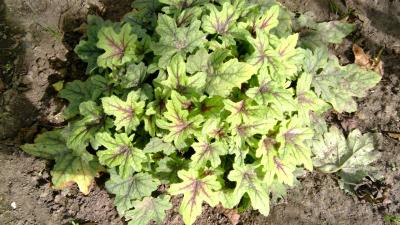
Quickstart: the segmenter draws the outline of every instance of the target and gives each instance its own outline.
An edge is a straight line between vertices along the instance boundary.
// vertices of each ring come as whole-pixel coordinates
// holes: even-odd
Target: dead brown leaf
[[[238,213],[236,209],[227,209],[225,208],[220,204],[216,206],[216,208],[218,212],[223,214],[228,218],[232,225],[237,225],[239,222],[240,215]]]
[[[372,70],[378,73],[379,73],[382,77],[384,73],[383,66],[383,62],[381,61],[379,55],[377,58],[373,59],[371,59],[371,57],[369,54],[365,53],[363,49],[359,46],[357,44],[353,44],[353,51],[355,58],[355,64],[356,64],[363,68],[367,69]]]
[[[388,135],[392,138],[396,139],[400,141],[400,133],[388,133]]]
[[[363,179],[362,183],[356,185],[355,189],[355,193],[357,197],[361,200],[375,204],[387,202],[390,200],[388,199],[389,195],[390,185],[387,184],[379,180],[376,180],[371,177],[368,176]]]
[[[5,91],[5,85],[1,79],[0,80],[0,91],[1,93],[4,89]]]

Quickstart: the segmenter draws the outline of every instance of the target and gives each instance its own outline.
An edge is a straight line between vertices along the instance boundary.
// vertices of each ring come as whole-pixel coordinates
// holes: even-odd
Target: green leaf
[[[147,160],[144,152],[132,146],[132,142],[133,136],[129,137],[124,133],[119,134],[115,134],[115,138],[111,137],[110,133],[105,132],[96,134],[96,141],[102,146],[106,147],[106,150],[98,151],[97,154],[100,163],[107,166],[111,168],[115,167],[119,167],[119,173],[122,178],[127,177],[131,175],[135,172],[140,172],[142,168],[142,163]]]
[[[143,150],[143,152],[147,153],[151,153],[162,152],[167,155],[169,155],[175,152],[176,150],[174,146],[170,143],[165,142],[161,139],[157,137],[152,137],[154,138],[151,138],[149,143],[147,144]]]
[[[381,77],[378,73],[365,70],[356,65],[352,64],[345,66],[340,66],[337,58],[331,56],[331,59],[327,60],[327,55],[322,55],[318,52],[326,52],[326,50],[317,50],[311,57],[315,58],[317,57],[319,61],[312,59],[307,68],[321,68],[321,61],[324,66],[322,71],[314,72],[313,74],[314,78],[312,84],[315,89],[315,92],[324,100],[332,105],[334,109],[340,113],[343,112],[353,112],[357,110],[357,105],[353,98],[354,97],[365,97],[367,94],[367,90],[372,88],[380,81]],[[313,65],[312,61],[317,63],[317,65]]]
[[[180,93],[187,93],[191,91],[196,91],[202,93],[203,88],[206,84],[206,75],[199,73],[195,75],[191,76],[186,76],[186,65],[181,55],[175,55],[172,59],[168,67],[167,66],[168,75],[167,80],[163,81],[162,84],[170,88],[175,90]]]
[[[62,156],[56,158],[56,162],[51,172],[52,182],[55,188],[60,189],[64,189],[72,183],[76,183],[83,194],[89,194],[90,187],[94,181],[94,177],[98,176],[98,172],[102,171],[102,168],[95,158],[87,152],[83,152],[84,156],[82,155],[66,154]]]
[[[205,91],[210,95],[218,95],[224,97],[228,96],[234,87],[240,87],[242,83],[247,82],[256,71],[254,67],[244,62],[240,62],[236,59],[231,59],[226,62],[223,61],[230,55],[229,51],[223,49],[219,49],[208,55],[207,50],[201,49],[195,54],[188,58],[187,68],[189,73],[194,73],[201,74],[200,77],[206,76],[206,87]]]
[[[286,84],[282,85],[278,83],[271,80],[268,70],[265,67],[260,70],[259,76],[258,74],[259,84],[257,87],[250,88],[246,93],[246,95],[255,100],[258,104],[262,105],[266,105],[270,104],[276,111],[277,109],[280,115],[287,111],[294,111],[298,108],[296,103],[294,99],[294,93],[293,89],[286,87]]]
[[[230,59],[230,60],[214,68],[206,73],[207,77],[206,82],[207,83],[206,88],[206,92],[210,95],[218,95],[224,97],[228,96],[234,87],[240,87],[241,84],[249,80],[254,73],[255,75],[255,68],[248,64],[243,62],[240,62],[236,59]]]
[[[213,207],[217,205],[219,201],[218,191],[221,187],[220,183],[217,181],[217,177],[215,175],[211,175],[201,178],[198,171],[193,170],[185,171],[187,170],[182,170],[178,172],[179,179],[182,179],[182,182],[177,184],[172,184],[169,189],[168,192],[173,195],[184,194],[179,210],[183,218],[183,220],[186,225],[190,225],[194,223],[197,217],[201,214],[203,201],[207,203]]]
[[[318,137],[313,143],[314,165],[324,172],[331,173],[341,170],[345,173],[355,174],[358,170],[368,170],[368,165],[378,159],[378,152],[374,151],[375,149],[373,142],[373,138],[371,134],[366,134],[362,135],[360,131],[356,129],[351,132],[346,141],[346,139],[337,127],[333,126],[327,132]]]
[[[157,0],[134,0],[131,5],[134,10],[128,13],[124,16],[123,20],[131,25],[132,29],[139,38],[144,37],[149,30],[151,32],[155,30],[157,19],[157,15],[161,8],[161,3]]]
[[[206,41],[205,34],[200,31],[200,21],[195,21],[191,23],[188,27],[178,27],[174,19],[166,15],[160,15],[158,19],[158,25],[156,31],[160,36],[160,40],[152,47],[154,54],[160,56],[158,65],[162,68],[166,68],[172,58],[175,54],[179,54],[184,57],[187,53],[191,53],[197,48],[201,48]]]
[[[244,4],[244,1],[236,1],[234,6],[228,2],[224,2],[222,5],[222,9],[218,10],[215,5],[208,5],[208,10],[210,11],[209,15],[205,15],[202,19],[202,26],[203,30],[210,34],[214,34],[225,35],[229,33],[235,25],[237,20],[241,14],[242,8]]]
[[[156,176],[160,179],[162,183],[168,184],[172,184],[177,183],[181,180],[179,178],[177,175],[179,170],[187,170],[189,167],[189,160],[187,160],[181,157],[179,157],[175,155],[170,155],[172,156],[167,156],[160,160],[156,162],[157,164],[156,172]]]
[[[166,105],[167,111],[163,115],[166,120],[157,120],[156,122],[158,127],[165,130],[169,131],[167,135],[163,138],[164,141],[169,142],[174,142],[175,146],[180,149],[186,146],[185,141],[188,138],[192,137],[192,135],[196,133],[200,125],[203,121],[202,116],[198,115],[193,117],[189,117],[189,113],[187,110],[183,110],[181,103],[178,99],[181,96],[175,92],[174,93],[171,98]]]
[[[87,22],[87,40],[81,40],[74,50],[75,52],[84,62],[88,63],[87,70],[86,68],[86,73],[89,74],[94,71],[97,67],[97,61],[98,57],[102,54],[102,50],[96,47],[98,40],[98,33],[100,29],[104,26],[114,26],[110,21],[105,21],[101,18],[97,16],[93,15],[88,15]]]
[[[312,171],[313,167],[311,157],[311,150],[305,141],[312,139],[314,135],[313,130],[307,127],[304,127],[302,122],[297,117],[293,117],[290,121],[284,122],[277,136],[277,140],[280,144],[279,150],[280,154],[279,154],[282,158],[293,157],[297,165],[303,164],[306,169]]]
[[[273,5],[261,15],[259,15],[256,17],[252,18],[251,23],[252,30],[254,31],[258,29],[266,33],[277,26],[278,26],[279,23],[278,18],[280,10],[280,6],[278,5]]]
[[[110,180],[105,183],[106,190],[115,195],[115,204],[119,212],[123,214],[128,210],[134,206],[132,200],[139,200],[145,197],[149,197],[153,191],[155,191],[160,184],[160,181],[152,177],[150,174],[143,172],[124,178],[122,177],[113,170],[110,170]]]
[[[48,159],[55,160],[55,164],[51,172],[54,188],[59,189],[63,189],[73,183],[77,183],[81,192],[85,194],[89,193],[91,184],[94,182],[94,179],[102,169],[102,168],[94,157],[87,152],[82,146],[73,150],[67,147],[66,140],[66,132],[62,129],[49,131],[38,136],[35,140],[34,144],[26,144],[21,146],[21,149],[30,154]]]
[[[280,71],[288,74],[289,77],[297,72],[298,68],[298,66],[302,60],[303,59],[298,48],[296,48],[299,37],[298,33],[289,36],[285,38],[280,38],[279,43],[276,48],[276,52],[278,53],[278,59],[275,59],[280,61],[282,68]]]
[[[339,21],[332,21],[328,22],[318,23],[317,27],[315,28],[317,33],[318,32],[324,35],[319,35],[319,37],[323,43],[331,43],[340,44],[345,37],[355,30],[356,27],[355,24],[351,24]]]
[[[310,90],[311,86],[312,79],[312,75],[309,73],[303,73],[299,78],[297,82],[296,90],[297,102],[299,106],[298,109],[298,115],[301,120],[303,120],[305,125],[309,125],[311,121],[310,117],[310,113],[312,112],[320,115],[329,109],[330,107],[326,102],[319,98],[317,96],[314,92]]]
[[[202,131],[202,135],[207,136],[216,140],[222,141],[226,139],[227,137],[227,130],[228,128],[226,123],[225,122],[221,122],[221,119],[217,118],[212,118],[207,120],[206,120],[203,125]]]
[[[144,119],[145,129],[151,136],[155,136],[155,134],[157,130],[156,123],[155,125],[156,120],[161,119],[161,118],[163,114],[166,110],[166,105],[167,101],[171,94],[171,90],[159,87],[154,88],[154,100],[151,102],[147,104]]]
[[[265,165],[264,163],[263,166],[263,170],[265,171],[265,175],[264,180],[266,184],[271,185],[272,185],[275,179],[276,179],[278,183],[283,183],[293,187],[295,179],[294,172],[296,168],[296,162],[297,161],[292,158],[287,156],[283,156],[283,158],[280,158],[277,151],[272,150],[268,155],[268,158],[263,158],[264,160],[268,160]]]
[[[265,33],[259,30],[257,30],[257,36],[254,38],[249,36],[247,39],[254,49],[254,53],[253,51],[252,54],[247,57],[247,62],[249,63],[258,69],[259,68],[267,64],[277,69],[278,69],[278,66],[279,62],[275,60],[278,57],[276,52],[274,50],[270,45],[269,40],[269,36]]]
[[[219,96],[216,96],[208,97],[204,95],[197,100],[199,101],[194,102],[194,108],[192,112],[194,115],[199,114],[200,114],[205,118],[209,119],[210,118],[215,119],[219,118],[224,107],[223,98]]]
[[[74,81],[66,84],[64,89],[59,92],[58,97],[68,100],[69,104],[63,112],[65,119],[69,119],[79,114],[79,105],[83,102],[92,100],[93,101],[97,100],[104,92],[107,86],[107,81],[104,77],[96,75],[97,76],[91,76],[90,78],[83,82],[79,80]]]
[[[71,151],[66,145],[65,142],[65,133],[61,130],[54,130],[52,131],[48,131],[37,136],[33,144],[25,144],[21,146],[21,149],[26,152],[37,157],[46,158],[44,159],[52,160],[56,159],[59,155],[63,155]]]
[[[300,17],[296,19],[295,30],[303,30],[302,37],[300,41],[300,45],[305,48],[314,49],[321,47],[327,46],[328,43],[340,44],[345,37],[355,30],[356,26],[355,25],[340,21],[333,21],[327,22],[317,23],[307,15],[300,15]]]
[[[261,30],[257,30],[257,34],[256,38],[248,37],[247,39],[252,46],[256,50],[247,58],[247,62],[256,67],[257,69],[263,66],[266,66],[275,73],[275,80],[280,81],[284,81],[288,78],[292,79],[292,77],[298,72],[298,67],[302,62],[303,57],[300,51],[296,46],[299,37],[298,34],[293,34],[287,37],[283,38],[279,38],[273,35],[264,34]]]
[[[242,151],[247,149],[242,145],[249,144],[252,148],[257,146],[255,145],[250,144],[255,140],[253,137],[255,135],[264,135],[268,133],[275,125],[277,121],[276,120],[264,117],[258,117],[260,118],[255,118],[251,120],[246,121],[243,123],[236,124],[236,123],[231,124],[230,130],[231,130],[231,153],[235,153],[237,157],[242,154]]]
[[[143,62],[141,62],[138,64],[132,63],[127,65],[125,69],[125,73],[119,74],[117,75],[118,83],[123,89],[135,88],[141,85],[145,80],[148,76],[147,72],[147,68]]]
[[[168,5],[168,10],[163,9],[163,10],[169,12],[167,13],[172,13],[176,11],[180,12],[181,11],[185,9],[191,8],[196,6],[203,5],[201,4],[208,2],[205,0],[160,0],[160,2],[166,5]]]
[[[135,130],[138,125],[140,124],[140,120],[144,111],[145,102],[139,100],[140,97],[138,91],[131,91],[128,95],[126,101],[124,101],[117,97],[118,96],[105,97],[101,99],[104,111],[107,115],[111,115],[115,117],[114,124],[117,130],[124,128],[126,133],[130,133],[131,131]]]
[[[281,202],[280,200],[284,199],[287,196],[288,188],[286,185],[280,182],[277,179],[272,182],[272,183],[269,187],[272,196],[271,199],[271,203],[272,205],[277,204]]]
[[[138,59],[135,52],[137,44],[137,37],[135,34],[131,33],[132,29],[129,24],[125,24],[120,30],[116,32],[113,27],[104,27],[99,31],[98,36],[99,41],[97,43],[97,47],[103,49],[105,52],[97,58],[97,62],[100,67],[113,69],[114,68],[122,65],[128,62],[139,60]]]
[[[203,138],[205,140],[199,140],[199,142],[197,142],[191,145],[191,147],[195,150],[195,154],[193,154],[191,158],[192,162],[192,164],[195,168],[199,168],[204,167],[207,163],[208,160],[210,162],[212,167],[217,168],[221,163],[220,156],[226,154],[228,149],[226,147],[222,142],[218,142],[218,141],[212,143]]]
[[[273,164],[273,157],[276,156],[277,147],[276,149],[277,141],[273,138],[268,137],[264,135],[260,140],[258,147],[256,151],[256,156],[257,158],[261,158],[261,164],[265,167],[267,168],[270,167],[268,166]]]
[[[87,146],[89,143],[94,141],[95,134],[103,128],[105,124],[104,121],[102,108],[92,101],[88,101],[80,104],[79,109],[81,114],[83,118],[74,122],[69,125],[69,132],[67,140],[67,146],[73,149],[78,149],[83,146]]]
[[[234,124],[238,124],[242,122],[246,122],[251,120],[255,118],[262,118],[265,108],[264,108],[260,106],[251,106],[249,101],[242,100],[238,102],[234,102],[228,99],[224,100],[224,107],[228,112],[229,110],[230,114],[226,119],[227,122]]]
[[[231,140],[229,144],[230,149],[229,150],[229,154],[234,154],[235,156],[234,160],[236,164],[241,165],[245,164],[245,159],[249,152],[249,148],[244,142],[246,141],[242,140],[245,138],[238,137],[234,137],[236,138],[231,138]]]
[[[193,3],[193,6],[189,8],[185,8],[182,12],[178,14],[178,13],[175,15],[180,15],[176,17],[177,25],[179,26],[187,26],[191,24],[193,22],[200,19],[201,14],[202,15],[204,8],[203,6],[198,6],[208,1],[204,0],[196,0],[196,5],[195,7]],[[184,4],[184,0],[182,3]]]
[[[359,184],[363,183],[367,177],[372,178],[371,173],[373,173],[375,169],[374,167],[370,167],[372,168],[368,168],[368,170],[359,170],[354,173],[348,173],[341,171],[337,172],[337,174],[340,178],[338,181],[339,187],[345,191],[346,193],[353,194],[355,193],[355,190]]]
[[[257,210],[262,214],[266,216],[269,214],[269,194],[268,190],[266,186],[263,182],[257,175],[255,171],[258,166],[252,165],[242,165],[234,164],[234,169],[229,173],[228,178],[231,181],[236,181],[236,186],[233,193],[231,197],[235,200],[235,206],[246,192],[250,198],[252,207]]]
[[[184,26],[185,26],[198,19],[202,13],[202,12],[204,8],[204,4],[208,2],[209,1],[203,0],[160,0],[162,1],[159,1],[168,6],[162,7],[162,11],[166,13],[166,14],[173,15],[179,27]]]
[[[231,55],[230,51],[226,49],[218,49],[213,52],[210,55],[207,50],[203,48],[201,48],[194,54],[189,56],[187,60],[187,72],[191,74],[193,74],[197,72],[211,72],[217,67],[224,62],[224,61],[227,57]]]
[[[363,135],[360,130],[356,129],[348,134],[347,141],[347,145],[348,149],[351,149],[351,157],[346,158],[346,162],[341,165],[342,172],[349,173],[355,173],[355,172],[377,160],[380,152],[375,151],[374,140],[373,136],[369,133]]]
[[[165,211],[171,209],[172,205],[169,201],[171,197],[164,195],[156,198],[150,197],[146,197],[140,201],[134,201],[133,204],[134,209],[126,212],[125,218],[132,219],[128,223],[128,225],[140,225],[147,224],[152,221],[158,224],[162,223],[166,215]]]
[[[378,151],[375,151],[373,135],[369,133],[363,134],[357,129],[352,131],[346,139],[338,128],[333,126],[328,129],[330,130],[317,136],[312,144],[312,148],[314,155],[313,161],[315,166],[321,171],[327,173],[332,173],[337,172],[340,178],[339,183],[340,187],[349,193],[353,193],[355,186],[363,181],[364,177],[373,175],[374,167],[370,165],[379,158],[380,154]]]

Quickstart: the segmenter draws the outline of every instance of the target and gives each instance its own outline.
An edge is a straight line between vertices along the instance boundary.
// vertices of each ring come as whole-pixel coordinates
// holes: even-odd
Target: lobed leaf
[[[26,152],[37,157],[46,158],[44,159],[52,160],[56,159],[58,156],[63,155],[71,151],[66,145],[65,140],[65,133],[63,133],[63,130],[54,130],[52,131],[48,131],[44,133],[38,135],[35,139],[33,144],[25,144],[21,146],[21,149]]]
[[[222,5],[222,9],[219,11],[215,5],[208,5],[208,8],[211,14],[203,16],[202,21],[202,26],[203,30],[210,34],[214,34],[225,35],[229,33],[232,29],[236,23],[236,21],[240,16],[244,6],[244,1],[236,1],[234,5],[229,2],[224,2]]]
[[[142,169],[142,163],[147,159],[144,152],[132,146],[132,142],[133,136],[129,137],[124,133],[119,134],[115,134],[115,138],[111,137],[109,133],[104,132],[96,134],[96,141],[102,146],[106,147],[106,150],[98,151],[97,154],[100,163],[109,167],[109,168],[118,167],[120,176],[124,178],[129,176],[136,172],[140,172]]]
[[[165,157],[164,158],[156,162],[157,165],[156,170],[156,177],[160,179],[162,183],[170,184],[177,183],[181,180],[179,179],[178,175],[178,171],[182,170],[186,170],[189,169],[189,160],[187,160],[183,158],[176,155],[173,155]]]
[[[124,128],[125,132],[129,133],[135,129],[140,123],[140,119],[143,113],[145,104],[143,101],[139,101],[140,97],[138,91],[132,91],[128,94],[126,102],[124,101],[117,97],[118,96],[105,97],[101,99],[104,111],[107,115],[111,115],[115,117],[114,124],[117,130]]]
[[[120,66],[128,62],[138,60],[135,51],[137,43],[137,36],[132,33],[132,29],[129,24],[125,24],[120,30],[116,32],[113,27],[105,27],[101,28],[98,34],[98,38],[97,47],[106,51],[98,57],[97,62],[100,67],[113,69],[115,67]]]
[[[78,149],[82,148],[82,146],[86,147],[90,142],[95,143],[95,134],[103,129],[105,125],[103,118],[103,112],[102,108],[92,101],[88,101],[80,104],[79,109],[81,114],[83,118],[74,122],[70,123],[70,124],[66,132],[68,132],[67,143],[67,147],[74,149]]]
[[[174,146],[170,143],[165,142],[161,139],[157,137],[153,137],[155,138],[151,138],[149,143],[147,144],[143,150],[143,152],[147,153],[151,153],[162,152],[167,155],[169,155],[175,152],[176,150]]]
[[[218,191],[221,187],[220,183],[216,181],[217,177],[214,175],[210,175],[200,179],[198,171],[193,170],[182,170],[178,172],[179,179],[182,179],[182,182],[177,184],[172,184],[169,189],[169,193],[173,195],[184,194],[179,210],[183,218],[183,221],[188,225],[193,224],[198,216],[201,214],[202,208],[202,203],[205,202],[212,206],[216,206],[218,203]]]
[[[115,204],[119,212],[123,214],[128,210],[134,206],[132,201],[141,199],[144,197],[149,197],[153,191],[155,191],[160,183],[160,181],[156,179],[149,174],[145,172],[141,172],[124,178],[117,174],[115,170],[110,171],[110,180],[105,183],[106,189],[111,193],[115,195]]]
[[[312,139],[314,135],[313,130],[309,128],[302,125],[302,121],[295,117],[289,121],[285,122],[283,128],[282,126],[277,137],[277,141],[280,142],[280,146],[279,150],[280,154],[283,158],[290,157],[294,157],[296,164],[303,164],[306,169],[312,170],[313,168],[311,157],[311,150],[305,141]]]
[[[330,127],[328,132],[321,134],[320,138],[316,139],[313,143],[313,150],[314,156],[313,160],[316,167],[325,172],[330,173],[341,170],[345,173],[355,174],[359,170],[364,170],[370,164],[377,159],[378,153],[374,150],[373,137],[369,134],[362,135],[360,131],[356,129],[351,132],[346,141],[346,139],[337,127],[333,126]]]
[[[207,85],[205,91],[210,95],[218,95],[224,97],[228,96],[234,87],[240,87],[241,84],[249,80],[251,76],[255,74],[255,68],[248,64],[243,62],[240,62],[236,59],[230,59],[230,60],[215,67],[213,69],[206,72],[207,77],[206,80]]]
[[[234,164],[234,170],[231,171],[228,176],[228,179],[236,182],[236,186],[233,193],[230,197],[234,199],[236,205],[240,200],[245,193],[249,195],[251,202],[252,207],[258,210],[261,214],[265,215],[269,215],[269,193],[267,187],[263,183],[262,179],[258,178],[258,177],[255,171],[258,166],[252,165],[243,165]]]
[[[62,156],[56,158],[54,167],[51,172],[52,182],[55,188],[60,189],[64,189],[72,183],[76,183],[83,194],[89,194],[90,187],[94,181],[94,177],[98,176],[98,173],[103,170],[101,166],[93,156],[86,152],[84,152],[85,156],[79,155],[70,154],[66,154]]]
[[[141,201],[134,201],[133,204],[134,209],[126,212],[126,218],[131,219],[128,223],[128,225],[138,225],[147,224],[152,221],[156,223],[162,223],[165,217],[165,211],[171,209],[172,205],[169,201],[171,197],[164,195],[156,198],[150,197],[146,197]]]
[[[94,101],[98,99],[102,95],[105,90],[107,86],[107,81],[104,77],[95,75],[90,77],[90,78],[83,82],[79,80],[74,81],[66,84],[64,88],[59,92],[58,97],[68,100],[69,104],[63,113],[65,119],[69,119],[79,114],[79,106],[82,102],[89,101]]]
[[[98,34],[100,30],[103,26],[112,26],[112,23],[109,21],[105,21],[101,18],[97,16],[93,15],[88,15],[87,22],[87,40],[81,40],[74,50],[77,55],[85,62],[89,65],[87,65],[86,73],[89,74],[95,70],[98,67],[97,62],[98,57],[102,54],[102,50],[97,47],[96,45],[98,41]]]
[[[152,47],[154,54],[160,56],[158,66],[162,68],[166,68],[169,63],[171,58],[176,54],[183,56],[187,53],[191,53],[197,48],[201,48],[206,41],[205,35],[200,29],[200,21],[195,21],[191,23],[188,27],[178,27],[174,19],[166,15],[160,15],[158,19],[158,24],[156,30],[157,34],[160,35],[160,40]]]
[[[310,16],[304,14],[297,18],[295,28],[297,30],[303,30],[302,37],[300,44],[303,48],[316,49],[322,47],[327,46],[328,43],[340,44],[345,37],[355,30],[355,25],[340,21],[333,21],[318,23],[312,20]]]
[[[167,111],[164,115],[165,120],[157,120],[156,122],[158,127],[169,131],[167,135],[163,139],[164,141],[169,142],[173,142],[178,149],[182,148],[186,146],[185,140],[190,137],[197,132],[199,126],[203,120],[202,116],[198,115],[193,117],[189,117],[188,111],[183,109],[181,103],[178,99],[181,96],[175,92],[172,93],[172,99],[168,101],[166,105]]]
[[[317,94],[321,96],[322,99],[331,104],[336,111],[341,112],[353,112],[357,110],[357,105],[353,98],[354,97],[363,97],[367,94],[366,91],[376,85],[380,81],[381,76],[375,72],[363,70],[358,66],[353,64],[345,66],[340,66],[337,59],[333,57],[328,61],[327,50],[317,49],[314,54],[308,53],[310,58],[306,69],[313,74],[314,78],[312,84]],[[320,67],[323,71],[319,71]]]
[[[280,9],[281,8],[277,5],[273,5],[261,15],[256,17],[252,18],[251,23],[252,30],[254,31],[258,29],[266,33],[270,31],[272,29],[279,25],[279,20],[278,20]]]
[[[77,184],[81,192],[85,194],[89,194],[90,186],[94,181],[94,177],[98,176],[98,173],[103,170],[102,168],[95,158],[91,155],[81,146],[78,148],[72,149],[67,146],[66,140],[67,136],[63,129],[58,129],[60,130],[49,131],[37,137],[34,144],[26,144],[21,146],[21,149],[30,154],[48,159],[55,160],[55,164],[51,172],[52,178],[52,182],[55,188],[59,189],[63,189],[73,183]]]
[[[206,140],[202,140],[200,141],[195,143],[190,146],[195,150],[195,154],[193,154],[191,158],[192,162],[192,165],[196,168],[200,168],[205,166],[208,161],[210,162],[212,167],[214,168],[218,167],[221,163],[220,157],[221,155],[225,155],[227,152],[226,146],[221,142],[215,141],[217,142],[210,143],[210,142]]]

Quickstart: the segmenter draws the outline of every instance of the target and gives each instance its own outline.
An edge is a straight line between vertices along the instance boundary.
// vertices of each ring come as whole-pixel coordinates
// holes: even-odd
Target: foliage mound
[[[297,16],[273,1],[136,0],[132,5],[133,11],[125,16],[121,22],[109,22],[95,16],[88,16],[87,36],[74,50],[87,65],[87,77],[66,84],[58,96],[70,102],[63,112],[68,124],[65,128],[44,132],[36,138],[35,143],[22,146],[23,150],[33,155],[56,161],[51,173],[54,188],[63,188],[75,182],[86,195],[96,176],[103,172],[111,174],[105,188],[115,196],[115,204],[118,211],[131,224],[145,224],[149,221],[162,222],[167,210],[171,208],[170,196],[183,195],[179,210],[186,224],[192,224],[201,213],[203,202],[213,206],[220,204],[224,207],[244,209],[250,206],[264,215],[269,215],[270,201],[275,202],[283,196],[287,188],[296,185],[296,177],[316,167],[325,172],[339,172],[343,179],[353,179],[365,176],[366,166],[376,158],[371,137],[356,130],[350,133],[347,140],[337,127],[328,128],[323,119],[323,114],[331,109],[341,112],[354,112],[358,107],[353,97],[362,97],[379,82],[380,76],[374,72],[365,70],[355,65],[340,66],[337,58],[328,54],[328,43],[337,44],[354,29],[353,25],[336,21],[317,24],[304,15]]]

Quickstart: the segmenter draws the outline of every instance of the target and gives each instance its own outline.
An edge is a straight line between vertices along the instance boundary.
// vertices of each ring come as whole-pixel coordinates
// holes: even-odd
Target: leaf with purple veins
[[[257,165],[241,164],[243,165],[234,164],[234,170],[231,171],[228,176],[228,179],[236,182],[236,186],[232,195],[235,200],[235,205],[239,203],[243,195],[247,193],[250,198],[252,207],[257,210],[262,214],[266,216],[269,214],[269,193],[267,187],[263,182],[258,176],[256,172],[255,172],[258,166]]]
[[[183,194],[183,198],[180,206],[179,211],[183,217],[183,221],[184,221],[186,225],[190,225],[194,223],[197,217],[201,214],[203,201],[207,203],[213,207],[217,205],[219,201],[218,191],[221,187],[220,183],[217,180],[217,175],[209,175],[201,178],[198,171],[193,170],[185,171],[187,170],[182,170],[178,172],[179,179],[182,179],[182,182],[177,184],[172,184],[169,189],[169,193],[173,195]]]
[[[115,96],[107,97],[102,98],[102,102],[104,111],[107,115],[111,115],[115,117],[114,124],[117,130],[121,130],[124,126],[126,133],[129,133],[135,129],[140,124],[140,120],[144,110],[145,102],[143,101],[139,101],[140,97],[138,91],[133,91],[128,94],[126,102]]]
[[[104,49],[104,53],[98,57],[97,62],[100,67],[107,68],[114,68],[122,65],[128,62],[137,60],[137,57],[135,51],[137,43],[137,36],[131,32],[132,28],[129,24],[125,24],[118,33],[111,27],[104,27],[99,31],[98,36],[99,40],[97,44],[97,48]]]

